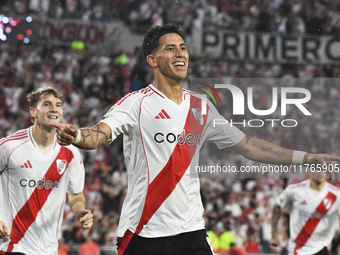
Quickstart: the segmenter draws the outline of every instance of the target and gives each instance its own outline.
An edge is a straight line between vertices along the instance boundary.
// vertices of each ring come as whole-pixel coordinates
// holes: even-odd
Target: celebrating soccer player
[[[60,123],[63,112],[63,100],[58,91],[51,87],[47,87],[31,93],[27,96],[30,106],[29,112],[32,118],[33,125],[26,129],[20,130],[11,135],[0,140],[0,254],[49,255],[58,255],[58,242],[57,237],[58,231],[61,227],[66,193],[71,209],[84,228],[90,228],[93,223],[93,216],[91,211],[85,209],[85,199],[83,193],[85,172],[80,153],[74,146],[60,146],[57,142],[55,133],[56,129],[50,125]]]
[[[234,126],[225,125],[213,126],[213,119],[223,119],[211,102],[207,103],[207,114],[201,114],[201,96],[183,89],[182,84],[187,75],[189,56],[182,31],[174,23],[152,27],[145,35],[142,47],[143,56],[153,72],[154,83],[145,88],[127,95],[115,104],[104,116],[99,123],[91,128],[81,128],[68,124],[54,124],[58,129],[58,142],[62,145],[73,144],[82,149],[93,149],[106,142],[111,142],[121,133],[124,137],[124,153],[128,174],[128,191],[122,209],[118,232],[118,255],[129,255],[140,254],[164,254],[211,255],[213,251],[207,237],[202,216],[204,211],[200,195],[199,179],[190,175],[190,165],[198,165],[199,150],[205,140],[212,140],[221,149],[228,147],[250,159],[273,164],[312,163],[333,164],[332,160],[340,160],[339,157],[321,154],[313,155],[304,152],[288,150],[267,142],[249,137]]]
[[[337,228],[340,214],[340,190],[326,181],[326,173],[310,172],[311,178],[300,183],[289,185],[277,198],[272,211],[272,236],[273,240],[271,244],[273,250],[277,250],[279,246],[279,239],[277,235],[277,227],[281,212],[281,210],[287,206],[290,206],[290,221],[289,225],[290,235],[288,250],[289,255],[303,254],[314,255],[329,255],[328,249],[334,236],[335,232]]]

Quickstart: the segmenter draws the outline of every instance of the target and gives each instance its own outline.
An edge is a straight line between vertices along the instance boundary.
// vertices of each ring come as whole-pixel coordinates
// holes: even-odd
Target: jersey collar
[[[173,101],[170,99],[163,93],[151,84],[148,86],[157,94],[161,97],[169,101],[178,107],[179,105],[180,107],[183,103],[184,102],[189,99],[189,96],[188,95],[182,87],[182,102],[178,105]]]

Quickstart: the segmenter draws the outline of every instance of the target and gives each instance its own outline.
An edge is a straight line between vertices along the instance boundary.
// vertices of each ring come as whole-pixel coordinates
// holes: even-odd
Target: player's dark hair
[[[175,33],[182,37],[183,41],[185,38],[184,31],[180,30],[179,26],[173,23],[167,23],[161,26],[155,26],[149,29],[146,33],[144,37],[143,43],[141,48],[143,57],[146,62],[146,57],[156,50],[159,46],[159,40],[163,35],[171,33]]]
[[[27,95],[27,99],[29,103],[30,107],[36,108],[38,102],[43,95],[52,95],[62,101],[62,104],[64,104],[64,101],[61,95],[55,88],[51,87],[47,87],[45,88],[40,88],[37,90],[32,92]],[[36,118],[32,118],[32,123],[34,123],[34,119]]]

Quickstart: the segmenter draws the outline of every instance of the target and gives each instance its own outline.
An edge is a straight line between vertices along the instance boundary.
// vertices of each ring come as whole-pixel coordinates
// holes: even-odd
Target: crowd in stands
[[[142,58],[139,50],[128,52],[113,51],[108,53],[92,50],[74,50],[69,47],[56,47],[52,45],[32,45],[1,43],[0,48],[0,138],[9,135],[18,129],[30,126],[30,119],[26,94],[39,87],[53,86],[63,93],[65,100],[63,121],[75,124],[82,127],[94,125],[107,110],[125,94],[143,88],[152,82],[152,73]],[[296,33],[339,34],[340,21],[338,1],[282,1],[278,0],[260,1],[204,1],[171,1],[127,0],[113,1],[69,0],[59,1],[19,0],[9,1],[0,2],[1,12],[20,14],[34,13],[48,17],[103,21],[122,20],[136,30],[140,30],[140,24],[148,27],[159,22],[172,21],[179,23],[187,30],[208,26],[247,31],[276,31],[280,33]],[[298,125],[291,129],[280,126],[259,128],[237,126],[250,136],[267,140],[287,148],[340,155],[338,144],[340,133],[338,126],[340,91],[335,78],[340,78],[340,66],[323,65],[310,62],[301,64],[289,63],[264,63],[251,59],[240,61],[231,61],[224,57],[213,59],[207,56],[203,58],[191,57],[188,80],[185,84],[187,89],[191,78],[220,77],[224,79],[241,78],[279,78],[292,86],[296,78],[319,78],[305,85],[312,93],[312,98],[307,107],[314,117],[303,116],[298,110],[290,112],[290,118],[298,119]],[[206,226],[216,251],[235,251],[252,253],[269,252],[271,209],[276,197],[288,184],[302,180],[307,176],[291,176],[285,179],[272,176],[265,178],[242,178],[223,174],[205,174],[201,176],[201,194],[205,209]],[[93,151],[81,151],[86,168],[85,190],[88,206],[96,217],[92,230],[83,230],[74,218],[67,205],[61,235],[64,243],[69,246],[91,241],[88,237],[101,245],[114,246],[117,238],[117,227],[121,205],[127,191],[127,177],[122,150],[122,138],[118,137],[111,145],[105,145]],[[207,143],[202,148],[202,165],[252,165],[248,161],[227,149],[217,152],[213,144]],[[269,109],[271,101],[271,91],[259,85],[257,93],[259,108]],[[280,224],[283,247],[287,241],[287,216],[290,211],[285,211]],[[232,118],[231,111],[226,111],[222,113],[228,120]],[[340,242],[337,236],[333,246],[334,252]],[[231,100],[230,94],[225,94],[223,100]],[[241,89],[247,88],[241,84]]]
[[[148,27],[170,21],[181,24],[187,32],[205,27],[213,27],[217,29],[228,29],[242,31],[277,32],[281,34],[340,34],[340,2],[335,0],[291,0],[287,1],[279,0],[215,0],[211,1],[205,0],[194,1],[190,0],[167,0],[161,1],[141,0],[45,0],[4,0],[0,2],[1,12],[8,15],[15,14],[22,15],[36,13],[39,17],[62,18],[71,18],[86,21],[109,21],[122,20],[136,31],[143,32]]]
[[[117,59],[123,58],[120,52],[103,55],[96,51],[80,51],[67,48],[59,48],[48,45],[37,47],[26,45],[0,44],[0,137],[8,135],[21,128],[30,126],[30,117],[28,113],[28,104],[24,95],[40,86],[53,86],[62,92],[65,99],[63,121],[83,126],[92,126],[124,94],[146,86],[152,82],[150,71],[143,62],[138,51],[125,53],[127,61],[123,66]],[[240,62],[233,62],[226,59],[192,59],[189,69],[189,78],[198,77],[280,77],[282,81],[300,77],[319,77],[319,82],[308,87],[312,94],[313,99],[308,104],[308,109],[313,113],[313,118],[296,115],[299,120],[299,125],[292,129],[277,127],[254,128],[239,126],[243,131],[252,136],[265,139],[285,147],[316,152],[322,152],[340,155],[338,144],[340,134],[336,120],[339,113],[340,94],[337,86],[333,83],[339,76],[339,67],[309,63],[305,65],[289,64],[263,64],[251,59]],[[268,242],[270,238],[270,214],[273,201],[286,185],[300,179],[264,178],[260,179],[232,178],[224,173],[220,176],[207,174],[201,177],[201,191],[206,210],[205,215],[207,229],[218,235],[230,230],[233,235],[226,235],[233,239],[224,248],[228,250],[232,242],[250,252],[261,251],[269,251]],[[84,193],[87,198],[88,207],[93,211],[95,222],[91,231],[81,229],[70,210],[66,207],[62,233],[65,244],[82,243],[90,233],[93,240],[102,245],[114,245],[117,237],[116,232],[121,204],[127,191],[127,176],[122,153],[122,139],[118,138],[113,144],[103,146],[93,151],[82,151],[86,168],[86,181]],[[251,163],[228,150],[216,152],[210,143],[202,147],[202,162],[211,165],[215,164],[246,165]],[[263,90],[257,97],[268,97],[268,91]],[[265,107],[270,103],[264,100]],[[223,153],[223,157],[214,157]],[[226,112],[226,119],[230,113]]]

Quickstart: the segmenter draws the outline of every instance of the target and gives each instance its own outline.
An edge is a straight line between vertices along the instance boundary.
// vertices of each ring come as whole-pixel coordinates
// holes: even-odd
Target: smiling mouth
[[[48,119],[58,119],[58,117],[56,116],[48,116]]]
[[[174,62],[173,65],[176,66],[181,66],[179,67],[184,66],[185,66],[185,63],[182,61],[176,61],[178,62]]]

